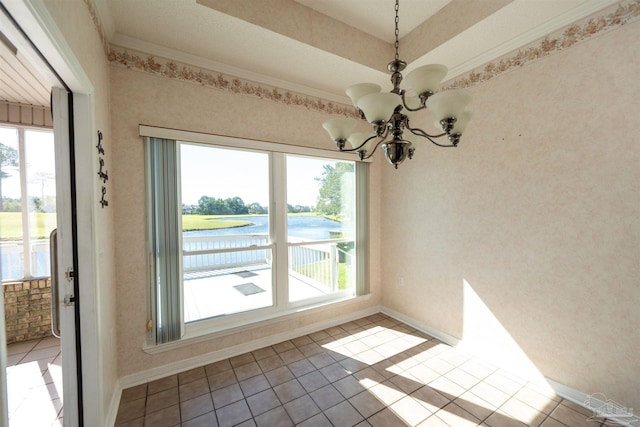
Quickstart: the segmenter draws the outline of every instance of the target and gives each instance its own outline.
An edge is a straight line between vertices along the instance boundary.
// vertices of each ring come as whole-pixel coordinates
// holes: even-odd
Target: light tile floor
[[[62,426],[63,407],[62,400],[62,369],[59,339],[54,337],[39,339],[7,345],[7,371],[8,411],[10,427],[57,426]]]
[[[165,426],[252,426],[283,427],[295,425],[308,426],[476,426],[494,427],[531,425],[549,427],[618,425],[601,419],[592,420],[592,412],[557,396],[551,390],[533,384],[470,356],[383,314],[371,316],[234,357],[124,390],[121,399],[116,425],[121,427],[146,426],[160,427]]]

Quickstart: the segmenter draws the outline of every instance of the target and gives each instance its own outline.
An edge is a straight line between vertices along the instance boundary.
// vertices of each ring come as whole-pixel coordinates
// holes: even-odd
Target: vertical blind
[[[144,138],[147,158],[149,217],[150,268],[154,283],[153,290],[155,294],[153,311],[155,323],[156,343],[160,344],[179,339],[182,335],[181,273],[180,240],[180,203],[178,191],[179,178],[177,168],[178,161],[177,145],[175,140],[155,138]]]

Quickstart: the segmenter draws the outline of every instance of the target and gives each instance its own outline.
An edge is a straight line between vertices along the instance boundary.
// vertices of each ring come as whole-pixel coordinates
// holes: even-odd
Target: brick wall
[[[52,335],[51,330],[51,283],[49,278],[38,280],[9,283],[2,285],[4,296],[7,344],[50,336]]]

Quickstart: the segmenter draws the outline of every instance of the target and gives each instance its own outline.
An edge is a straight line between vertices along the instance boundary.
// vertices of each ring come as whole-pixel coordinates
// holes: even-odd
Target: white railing
[[[1,275],[0,280],[4,280],[23,279],[25,274],[24,269],[24,243],[21,241],[17,242],[4,243],[0,245],[0,267]],[[50,275],[49,243],[48,239],[31,240],[31,273],[30,277],[45,277]]]
[[[232,268],[260,264],[271,264],[271,246],[267,235],[261,234],[252,234],[250,235],[204,236],[183,236],[183,272],[197,272]]]
[[[249,235],[202,236],[183,236],[183,269],[185,273],[211,271],[243,267],[252,265],[271,264],[272,256],[272,246],[266,234],[251,234]],[[328,241],[308,241],[300,240],[289,243],[289,255],[288,266],[290,274],[326,293],[337,291],[339,286],[339,269],[338,265],[340,260],[351,265],[351,254],[338,247],[338,243],[345,243],[351,241],[344,239]]]

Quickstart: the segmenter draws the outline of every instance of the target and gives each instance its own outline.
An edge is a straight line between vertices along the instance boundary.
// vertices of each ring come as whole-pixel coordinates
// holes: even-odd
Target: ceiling
[[[50,85],[46,78],[37,69],[23,52],[2,32],[0,32],[0,101],[4,101],[28,105],[45,106],[49,106],[50,90]]]
[[[357,82],[374,82],[391,89],[386,64],[394,57],[394,0],[94,0],[108,40],[114,45],[267,84],[348,104],[344,89]],[[448,80],[469,71],[617,2],[611,0],[400,0],[399,14],[400,58],[410,63],[405,73],[418,66],[430,63],[442,63],[449,68]],[[0,42],[0,99],[36,105],[47,105],[49,89],[44,79],[9,45]]]
[[[359,82],[374,82],[390,88],[386,65],[394,57],[394,0],[388,0],[125,0],[98,0],[100,14],[107,17],[106,33],[113,44],[264,83],[344,102],[349,102],[343,92],[346,87]],[[400,58],[410,63],[407,70],[430,63],[441,63],[450,68],[448,79],[469,71],[614,3],[619,0],[400,0],[399,12],[400,42]]]

